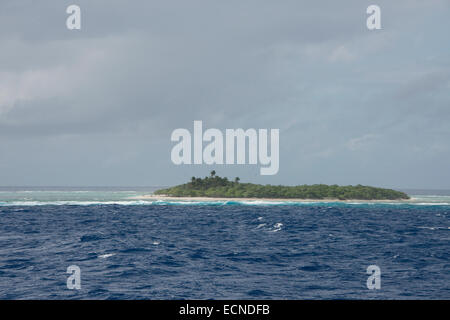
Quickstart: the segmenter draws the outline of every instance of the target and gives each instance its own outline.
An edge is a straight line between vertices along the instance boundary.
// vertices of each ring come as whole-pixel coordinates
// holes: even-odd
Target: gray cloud
[[[264,183],[307,183],[372,184],[395,187],[450,188],[447,166],[449,159],[450,49],[445,32],[450,29],[447,17],[450,11],[449,1],[381,1],[383,30],[371,32],[365,28],[365,8],[372,2],[351,0],[344,3],[333,1],[237,1],[225,2],[203,1],[176,2],[136,1],[129,5],[121,1],[77,1],[82,10],[82,31],[70,31],[65,28],[65,9],[72,1],[39,1],[3,1],[0,5],[0,116],[0,185],[156,185],[178,183],[195,174],[205,175],[211,168],[207,166],[177,167],[170,162],[170,132],[181,127],[191,129],[194,120],[203,120],[205,127],[228,128],[281,128],[280,173],[272,177],[260,177],[256,166],[233,166],[215,167],[218,173]]]

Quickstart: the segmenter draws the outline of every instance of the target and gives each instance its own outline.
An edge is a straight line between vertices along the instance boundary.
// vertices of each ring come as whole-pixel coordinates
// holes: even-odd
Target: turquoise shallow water
[[[332,202],[334,201],[317,203],[312,201],[296,202],[282,201],[262,201],[257,199],[249,201],[217,201],[213,200],[192,202],[179,200],[175,201],[162,201],[146,199],[139,199],[139,197],[150,194],[158,188],[143,188],[128,189],[120,188],[57,188],[42,190],[35,188],[4,188],[0,189],[0,206],[27,206],[50,205],[97,205],[101,204],[130,205],[234,205],[273,206],[279,205],[304,206],[304,205],[315,206],[331,205],[340,206],[344,205],[357,206],[371,206],[375,205],[380,206],[450,206],[450,195],[443,194],[437,195],[424,194],[410,195],[413,200],[406,202],[399,202],[395,201],[383,203],[379,203],[366,201]]]

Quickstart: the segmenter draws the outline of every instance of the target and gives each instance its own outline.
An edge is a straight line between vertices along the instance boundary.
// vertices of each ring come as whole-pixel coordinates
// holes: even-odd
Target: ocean
[[[0,188],[0,299],[417,299],[450,299],[450,194],[446,192],[416,192],[412,203],[371,203],[359,202],[293,203],[250,201],[210,201],[195,203],[190,202],[137,200],[132,198],[151,192],[152,188],[135,188],[131,190],[115,188]],[[369,290],[367,286],[367,267],[375,264],[380,270],[380,289]],[[74,265],[79,267],[81,289],[69,289],[67,268]]]

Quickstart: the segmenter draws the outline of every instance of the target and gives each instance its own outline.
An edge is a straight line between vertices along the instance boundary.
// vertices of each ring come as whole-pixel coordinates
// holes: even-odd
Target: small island
[[[285,186],[279,185],[263,185],[248,183],[241,183],[239,178],[237,177],[232,181],[225,177],[218,177],[213,169],[210,175],[204,178],[200,178],[192,177],[190,182],[180,185],[155,191],[154,195],[173,197],[233,198],[280,199],[330,200],[334,199],[339,200],[404,200],[409,199],[408,195],[402,192],[390,189],[372,187],[360,185],[352,186],[345,186],[318,184],[312,185]]]

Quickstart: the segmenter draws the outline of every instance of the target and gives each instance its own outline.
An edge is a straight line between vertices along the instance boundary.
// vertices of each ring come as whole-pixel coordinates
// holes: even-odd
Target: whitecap
[[[274,223],[273,230],[272,228],[271,232],[276,232],[281,230],[283,225],[282,223],[276,223],[275,225]]]
[[[436,230],[440,229],[443,230],[450,229],[450,227],[446,228],[448,227],[434,227],[422,226],[418,226],[420,227],[416,227],[421,229]]]
[[[384,205],[382,206],[391,205],[398,207],[403,205],[408,206],[446,206],[450,205],[450,202],[381,202],[377,203],[373,202],[345,202],[347,203],[329,201],[331,202],[289,201],[278,201],[256,200],[230,201],[221,200],[199,201],[194,199],[190,200],[139,200],[134,200],[54,200],[30,200],[0,201],[0,206],[40,206],[51,205],[60,206],[64,205],[69,206],[84,206],[107,205],[140,206],[138,205],[159,205],[164,206],[171,205],[194,206],[226,206],[233,205],[256,206],[308,206],[315,205],[319,206],[326,205],[328,207],[344,205]],[[258,221],[264,218],[258,217]]]

